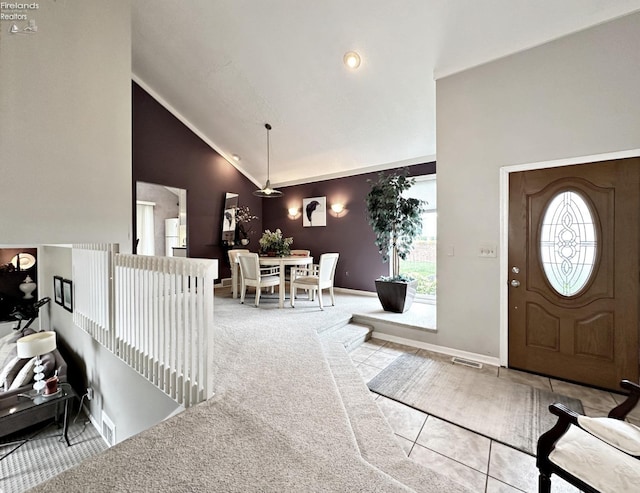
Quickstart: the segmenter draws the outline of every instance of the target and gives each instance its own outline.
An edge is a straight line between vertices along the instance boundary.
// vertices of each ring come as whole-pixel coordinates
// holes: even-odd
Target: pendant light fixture
[[[266,183],[264,187],[253,192],[253,195],[264,198],[273,198],[280,197],[284,194],[282,192],[271,188],[269,176],[270,166],[270,149],[269,132],[272,128],[270,124],[266,123],[265,127],[267,131],[267,179]]]

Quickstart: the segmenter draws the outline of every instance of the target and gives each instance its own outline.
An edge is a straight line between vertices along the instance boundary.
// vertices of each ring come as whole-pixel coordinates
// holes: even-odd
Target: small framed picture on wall
[[[315,197],[311,198],[307,198],[303,199],[302,204],[303,227],[307,227],[326,226],[326,197]]]
[[[55,303],[62,306],[63,304],[63,278],[59,276],[54,276],[54,297]]]
[[[73,296],[72,281],[67,279],[62,279],[62,285],[63,307],[70,312],[73,312]]]

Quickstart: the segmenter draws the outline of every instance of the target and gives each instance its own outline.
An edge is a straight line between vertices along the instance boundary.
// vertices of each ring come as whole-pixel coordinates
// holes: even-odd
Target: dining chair
[[[296,293],[298,288],[307,290],[309,294],[309,298],[312,299],[316,291],[317,292],[320,309],[324,310],[322,295],[323,289],[329,289],[331,298],[332,305],[335,305],[334,288],[334,279],[339,253],[325,253],[320,256],[319,263],[306,268],[307,267],[293,269],[290,284],[290,302],[292,307],[295,307],[295,301]]]
[[[304,249],[294,249],[290,250],[290,255],[296,257],[309,257],[311,253],[310,250]],[[290,281],[292,276],[292,272],[295,267],[289,267],[285,272],[285,281],[289,282]]]
[[[239,270],[237,260],[238,255],[251,252],[247,249],[233,249],[228,251],[228,255],[230,264],[231,272],[232,294],[232,299],[237,297],[239,281],[240,279],[239,274]]]
[[[258,307],[262,288],[267,287],[272,287],[280,285],[280,270],[278,266],[260,267],[259,262],[259,257],[257,253],[244,253],[237,256],[240,265],[241,279],[241,303],[244,303],[247,286],[252,286],[256,288],[255,302],[255,306]]]

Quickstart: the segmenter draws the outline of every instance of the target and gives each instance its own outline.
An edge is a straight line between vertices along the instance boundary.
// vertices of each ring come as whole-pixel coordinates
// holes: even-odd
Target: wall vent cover
[[[112,421],[104,411],[102,411],[102,415],[101,419],[102,423],[102,436],[105,441],[110,447],[115,445],[115,440],[116,436],[115,431],[115,426]]]
[[[483,365],[481,363],[474,361],[458,357],[453,357],[451,361],[452,361],[453,364],[457,364],[466,366],[477,369],[481,369]]]

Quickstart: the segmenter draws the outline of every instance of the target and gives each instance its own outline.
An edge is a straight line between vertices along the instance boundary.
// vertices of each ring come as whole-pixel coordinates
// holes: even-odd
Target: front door
[[[509,225],[509,366],[515,368],[609,389],[618,389],[621,378],[638,382],[638,330],[640,191],[640,158],[634,158],[581,165],[521,172],[510,174]]]

